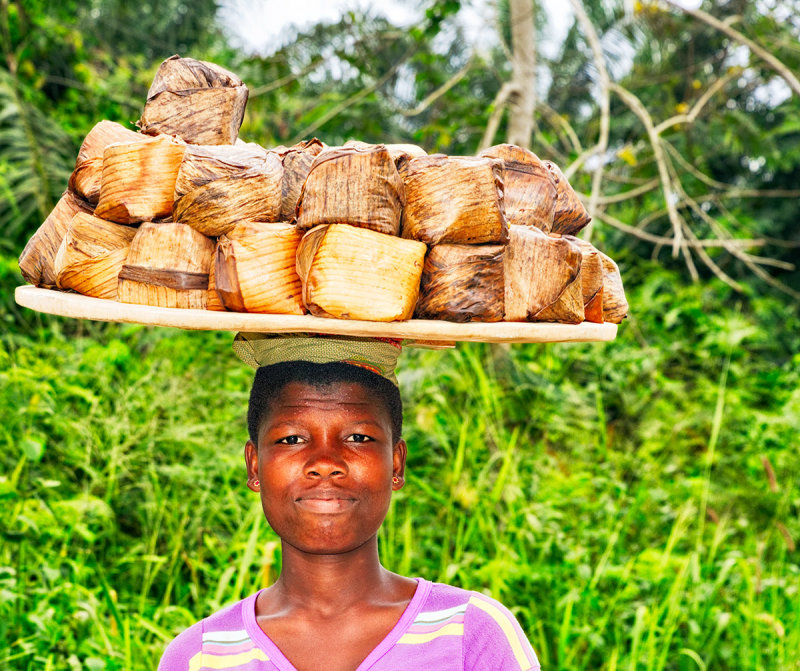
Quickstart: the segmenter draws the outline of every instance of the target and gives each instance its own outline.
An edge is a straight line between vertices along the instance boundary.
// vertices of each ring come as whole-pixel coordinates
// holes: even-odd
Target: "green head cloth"
[[[306,361],[314,363],[341,362],[365,368],[387,379],[398,386],[395,370],[401,350],[401,341],[387,338],[378,338],[335,336],[320,334],[286,334],[238,333],[234,339],[233,348],[236,355],[245,363],[253,368],[291,361]]]

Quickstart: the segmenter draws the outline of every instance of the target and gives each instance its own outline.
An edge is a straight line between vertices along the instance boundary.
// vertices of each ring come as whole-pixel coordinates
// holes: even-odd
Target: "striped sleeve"
[[[464,622],[464,671],[480,671],[488,669],[495,671],[540,671],[541,667],[533,650],[518,622],[511,612],[496,600],[474,592],[468,602]]]

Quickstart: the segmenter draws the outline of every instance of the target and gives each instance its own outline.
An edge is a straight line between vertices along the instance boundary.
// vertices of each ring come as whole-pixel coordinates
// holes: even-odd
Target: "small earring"
[[[257,487],[260,485],[260,481],[258,480],[254,480],[253,483],[254,486]]]
[[[400,478],[396,476],[393,476],[392,481],[393,484],[396,485],[400,484]]]

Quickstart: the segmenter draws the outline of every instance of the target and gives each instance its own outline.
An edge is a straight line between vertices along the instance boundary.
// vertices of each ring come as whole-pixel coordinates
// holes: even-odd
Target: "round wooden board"
[[[163,326],[194,330],[214,330],[283,333],[309,332],[339,335],[401,338],[421,342],[429,341],[445,343],[456,341],[523,343],[612,341],[617,334],[617,325],[610,323],[598,324],[585,322],[578,325],[547,323],[525,323],[511,322],[483,323],[477,322],[459,323],[436,320],[414,320],[391,322],[373,322],[323,318],[307,315],[279,315],[168,308],[123,303],[26,285],[15,288],[15,300],[19,305],[41,312],[73,318]]]

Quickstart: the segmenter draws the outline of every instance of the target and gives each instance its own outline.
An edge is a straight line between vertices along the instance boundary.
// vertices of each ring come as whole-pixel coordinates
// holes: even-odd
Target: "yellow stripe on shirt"
[[[251,650],[233,655],[216,655],[200,652],[190,659],[189,666],[189,671],[199,671],[202,669],[223,669],[236,667],[253,660],[264,661],[269,661],[268,655],[256,647]]]
[[[412,633],[406,633],[398,640],[398,644],[424,644],[441,636],[452,635],[459,635],[463,636],[463,623],[451,623],[434,631],[416,634]]]
[[[477,597],[471,597],[468,603],[477,607],[485,612],[493,618],[505,635],[511,648],[515,658],[521,670],[526,671],[531,668],[531,663],[527,655],[516,631],[512,623],[502,611],[492,604]]]

